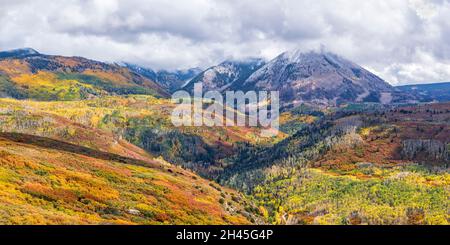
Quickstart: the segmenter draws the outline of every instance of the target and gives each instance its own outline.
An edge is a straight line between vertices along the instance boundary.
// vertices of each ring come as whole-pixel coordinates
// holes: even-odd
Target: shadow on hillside
[[[150,167],[155,167],[157,163],[130,158],[115,154],[96,150],[90,148],[69,143],[57,140],[44,137],[25,134],[17,133],[4,132],[0,132],[0,139],[6,139],[14,142],[36,146],[38,147],[67,152],[86,156],[99,159],[110,161],[120,162],[121,163],[138,165]]]

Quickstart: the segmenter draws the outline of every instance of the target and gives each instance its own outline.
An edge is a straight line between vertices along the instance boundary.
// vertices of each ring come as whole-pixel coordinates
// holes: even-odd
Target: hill
[[[0,133],[0,182],[1,190],[0,201],[2,208],[0,215],[0,223],[5,224],[244,224],[249,222],[247,218],[237,213],[240,205],[231,199],[236,193],[224,188],[220,188],[188,171],[170,165],[161,161],[132,159],[46,138],[15,133]]]
[[[167,91],[158,84],[151,80],[124,67],[114,64],[109,64],[78,57],[68,57],[48,55],[41,54],[36,51],[29,49],[0,52],[0,95],[4,97],[10,97],[20,99],[31,99],[48,101],[53,100],[76,100],[89,98],[103,95],[128,94],[148,94],[160,97],[164,97],[168,96]]]
[[[144,149],[149,153],[155,156],[162,156],[172,163],[188,167],[202,174],[214,172],[223,165],[222,159],[234,154],[239,144],[246,142],[253,145],[260,144],[270,144],[280,140],[286,135],[281,133],[277,137],[265,138],[260,136],[260,128],[250,127],[177,127],[173,126],[170,119],[172,109],[176,106],[169,100],[143,95],[131,95],[127,96],[111,96],[79,101],[60,101],[38,102],[10,99],[0,99],[0,108],[4,109],[3,123],[0,123],[0,128],[8,132],[18,131],[62,140],[70,142],[78,142],[90,147],[89,142],[96,139],[101,139],[102,149],[105,150],[118,147],[124,139]],[[92,132],[91,128],[99,129],[104,133]]]
[[[273,146],[263,147],[244,146],[230,161],[234,163],[224,169],[217,181],[245,192],[266,209],[265,213],[270,222],[283,224],[448,224],[448,194],[450,155],[450,128],[448,123],[450,118],[450,103],[402,106],[362,105],[348,105],[337,110],[325,113],[313,122],[302,127],[297,132]]]
[[[0,181],[1,189],[0,202],[4,208],[0,213],[0,223],[5,224],[246,224],[252,222],[263,222],[256,207],[241,194],[202,178],[192,172],[171,164],[160,157],[156,157],[124,139],[127,128],[121,128],[127,123],[124,119],[137,123],[138,119],[153,118],[156,125],[146,125],[149,121],[141,122],[149,128],[164,127],[162,116],[155,118],[152,114],[156,107],[165,106],[157,98],[145,96],[128,97],[104,97],[82,101],[58,101],[44,102],[10,99],[0,99]]]

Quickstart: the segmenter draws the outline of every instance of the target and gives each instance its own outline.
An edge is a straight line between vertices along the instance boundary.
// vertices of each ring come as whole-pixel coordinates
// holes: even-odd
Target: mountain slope
[[[192,92],[194,84],[200,82],[203,84],[203,90],[206,91],[214,90],[223,91],[229,88],[232,84],[235,85],[241,84],[243,82],[255,71],[265,64],[265,61],[261,59],[247,59],[249,60],[227,61],[221,63],[221,64],[209,68],[198,75],[191,80],[182,89]]]
[[[103,151],[120,152],[128,156],[137,157],[143,153],[136,154],[130,149],[135,149],[125,139],[144,149],[155,156],[161,156],[172,163],[191,168],[201,174],[211,173],[222,167],[221,159],[234,153],[237,144],[244,142],[252,144],[268,144],[280,140],[284,137],[281,133],[275,138],[264,138],[260,136],[260,128],[250,127],[176,127],[171,124],[171,110],[176,106],[169,99],[157,99],[153,97],[144,95],[130,95],[125,97],[117,96],[97,98],[79,101],[52,101],[48,102],[7,99],[0,99],[0,130],[11,132],[18,132],[37,135],[78,144]]]
[[[87,125],[104,125],[109,122],[97,121],[97,114],[104,110],[105,116],[115,122],[119,117],[111,118],[106,109],[100,108],[94,102],[74,101],[38,102],[24,100],[0,99],[0,203],[3,207],[0,216],[0,224],[143,224],[245,224],[258,218],[253,214],[243,210],[253,206],[245,198],[236,192],[219,186],[191,172],[175,166],[160,158],[155,158],[140,148],[122,139],[114,128],[104,127],[93,128]],[[93,106],[91,111],[80,106],[83,102]],[[99,98],[97,103],[109,103],[103,98]]]
[[[232,214],[235,211],[225,211],[227,204],[221,205],[219,200],[223,199],[230,203],[227,209],[232,210],[240,205],[231,200],[232,191],[216,187],[208,181],[204,180],[189,172],[163,163],[156,165],[141,161],[119,157],[105,152],[98,152],[62,142],[40,137],[20,134],[0,133],[0,203],[2,207],[0,218],[0,224],[231,224],[241,224],[249,222],[244,216]]]
[[[75,100],[104,95],[121,94],[149,94],[162,97],[168,96],[168,93],[160,85],[149,79],[126,68],[115,64],[109,64],[78,57],[69,57],[45,55],[29,49],[15,50],[0,53],[0,95],[21,99],[27,98],[39,100]]]
[[[450,127],[448,123],[450,116],[450,102],[440,104],[429,104],[418,106],[389,107],[382,109],[373,109],[369,107],[354,105],[343,108],[339,111],[323,116],[312,123],[301,128],[295,133],[276,144],[272,146],[257,148],[251,146],[243,149],[233,159],[233,164],[223,171],[222,179],[241,189],[250,189],[265,179],[261,177],[261,171],[273,167],[277,169],[303,167],[308,164],[314,167],[319,167],[327,169],[352,169],[360,162],[370,162],[380,166],[400,165],[415,162],[430,168],[440,168],[447,169],[450,165]],[[252,155],[246,154],[253,151]]]

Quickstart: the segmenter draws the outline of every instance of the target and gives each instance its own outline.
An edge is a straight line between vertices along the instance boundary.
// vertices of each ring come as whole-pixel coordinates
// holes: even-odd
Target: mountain
[[[52,100],[74,100],[106,95],[146,94],[161,97],[167,97],[169,94],[164,88],[154,81],[127,68],[114,64],[110,64],[79,57],[69,57],[41,54],[31,48],[0,52],[0,95],[4,97],[11,97],[19,99]]]
[[[396,89],[402,92],[411,96],[417,100],[421,102],[428,102],[437,101],[441,102],[450,101],[450,82],[446,82],[442,83],[424,84],[411,85],[397,86]]]
[[[280,100],[283,105],[297,105],[306,102],[327,105],[336,105],[348,102],[377,102],[388,103],[391,99],[392,87],[380,78],[358,65],[334,54],[325,52],[310,52],[304,53],[298,50],[283,53],[256,71],[240,86],[235,87],[244,90],[278,90],[280,93]]]
[[[143,76],[156,82],[163,87],[168,91],[173,92],[179,89],[187,83],[191,79],[197,75],[201,72],[201,68],[192,68],[184,70],[177,70],[173,71],[163,70],[155,71],[149,68],[144,68],[144,67],[128,63],[125,63],[124,66],[137,73]]]
[[[191,80],[182,89],[193,92],[194,83],[202,82],[204,91],[215,90],[223,91],[229,88],[232,84],[235,85],[243,83],[250,75],[265,64],[265,62],[263,59],[255,58],[243,60],[231,60],[222,62],[218,65],[211,67],[202,72]]]
[[[226,61],[216,66],[209,68],[190,81],[183,89],[192,91],[194,82],[202,82],[204,91],[213,90],[223,91],[230,90],[240,90],[244,91],[255,90],[264,90],[268,91],[275,90],[280,92],[280,100],[283,106],[294,106],[304,103],[320,105],[337,105],[350,102],[376,102],[387,103],[391,102],[396,94],[392,86],[375,75],[358,65],[334,54],[326,52],[312,52],[303,53],[300,49],[283,53],[267,63],[260,59],[253,59],[245,61]]]

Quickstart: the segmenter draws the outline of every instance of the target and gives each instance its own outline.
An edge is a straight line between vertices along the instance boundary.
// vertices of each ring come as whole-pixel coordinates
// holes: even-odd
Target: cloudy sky
[[[24,47],[31,47],[43,53],[81,56],[104,61],[126,61],[158,69],[174,69],[194,67],[208,67],[226,59],[237,59],[249,57],[263,57],[269,60],[285,50],[298,49],[307,50],[318,49],[322,46],[331,51],[350,59],[377,74],[392,84],[403,84],[450,81],[450,0],[365,0],[333,0],[193,0],[91,0],[46,1],[40,0],[0,0],[0,50]]]

